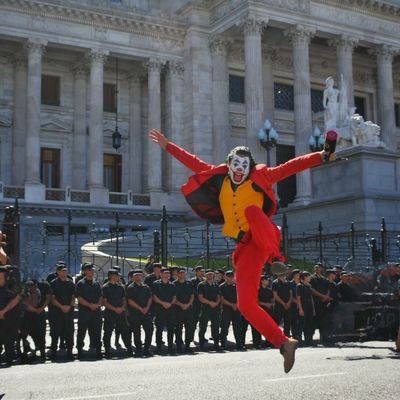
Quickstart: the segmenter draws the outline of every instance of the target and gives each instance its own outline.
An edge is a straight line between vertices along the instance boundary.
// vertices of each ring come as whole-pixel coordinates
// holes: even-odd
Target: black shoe
[[[56,361],[57,359],[57,355],[56,351],[51,351],[50,358],[51,361]]]
[[[174,349],[173,345],[169,345],[168,348],[167,353],[171,355],[175,355],[176,354],[176,350]]]
[[[83,351],[82,349],[78,349],[77,354],[77,358],[80,360],[84,359],[83,358]]]
[[[217,344],[213,346],[214,350],[214,351],[219,352],[223,352],[224,350],[222,347]]]
[[[105,350],[105,354],[104,354],[106,359],[111,359],[112,358],[110,352],[110,350]]]
[[[96,352],[96,356],[95,356],[97,360],[101,360],[103,357],[101,350],[97,350]]]
[[[141,351],[136,351],[134,355],[132,356],[135,358],[141,358],[143,356],[143,352]]]
[[[193,354],[194,352],[194,350],[190,347],[190,343],[189,345],[185,345],[184,352],[184,353],[189,354]]]
[[[145,357],[153,357],[154,355],[149,349],[145,349],[143,354],[144,354]]]
[[[200,343],[199,346],[200,351],[205,351],[205,343]]]
[[[182,354],[184,353],[184,349],[183,349],[182,345],[177,345],[177,350],[176,348],[177,353]]]
[[[247,348],[243,345],[236,345],[236,350],[239,351],[247,351]]]
[[[74,356],[72,352],[72,350],[69,350],[67,353],[67,358],[69,361],[73,361],[74,360]]]

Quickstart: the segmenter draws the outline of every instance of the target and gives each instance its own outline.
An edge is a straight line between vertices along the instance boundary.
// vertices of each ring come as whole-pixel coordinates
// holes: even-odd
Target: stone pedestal
[[[90,204],[93,206],[103,206],[108,207],[109,205],[109,191],[107,188],[101,187],[91,187],[90,190]]]
[[[394,152],[365,146],[357,146],[342,150],[338,153],[338,157],[343,157],[347,159],[325,164],[311,169],[311,177],[313,198],[310,205],[303,207],[290,207],[282,211],[286,212],[288,217],[289,231],[299,233],[312,230],[316,231],[320,220],[324,228],[324,233],[348,232],[353,221],[357,230],[378,230],[383,216],[386,221],[386,226],[389,231],[395,231],[400,229],[400,172],[400,156]]]

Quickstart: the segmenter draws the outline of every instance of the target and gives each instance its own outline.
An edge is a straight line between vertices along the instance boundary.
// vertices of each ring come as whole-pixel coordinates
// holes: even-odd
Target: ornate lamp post
[[[309,139],[309,146],[311,151],[319,151],[323,149],[324,143],[324,136],[321,132],[320,128],[317,125],[314,129],[312,134]]]
[[[114,149],[118,151],[118,150],[121,146],[121,135],[118,129],[118,92],[119,94],[118,87],[118,60],[116,57],[116,71],[115,102],[116,106],[115,123],[115,130],[112,135],[112,145]]]
[[[278,134],[276,130],[272,127],[270,121],[266,119],[263,126],[257,133],[257,137],[259,140],[261,145],[267,152],[267,165],[270,166],[270,151],[277,143],[278,138]]]

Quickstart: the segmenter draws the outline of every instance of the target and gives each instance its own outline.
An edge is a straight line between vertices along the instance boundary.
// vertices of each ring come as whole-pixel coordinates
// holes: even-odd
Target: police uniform
[[[96,348],[96,354],[99,359],[101,356],[101,337],[102,319],[101,304],[96,310],[92,310],[79,302],[79,297],[91,304],[98,304],[101,302],[102,290],[99,282],[83,278],[76,285],[76,295],[78,299],[78,323],[77,344],[78,356],[81,357],[84,345],[84,340],[87,331],[89,332],[90,342],[92,346]],[[90,266],[84,267],[87,268],[91,268]]]
[[[128,300],[128,312],[129,324],[133,334],[136,351],[136,355],[138,356],[142,354],[141,328],[142,326],[145,333],[144,350],[144,355],[151,355],[150,350],[153,332],[153,324],[151,315],[149,311],[145,314],[130,305]],[[152,298],[152,293],[147,284],[139,284],[132,282],[127,288],[127,299],[132,301],[144,309]]]
[[[214,343],[214,347],[217,351],[219,348],[219,336],[220,314],[220,306],[213,308],[206,304],[201,303],[201,310],[199,324],[199,341],[200,349],[203,350],[206,342],[205,338],[205,334],[207,329],[208,322],[211,321],[211,326],[212,336]],[[197,291],[198,295],[203,295],[205,299],[213,302],[218,301],[219,297],[219,289],[218,285],[213,282],[209,283],[206,280],[199,283]]]
[[[73,304],[75,297],[75,285],[70,279],[63,280],[56,278],[51,282],[51,286],[53,298],[62,305],[66,305],[70,306],[70,310],[65,314],[59,307],[55,306],[53,308],[52,327],[51,331],[52,341],[51,346],[52,358],[55,358],[59,339],[65,339],[69,358],[72,358],[72,350],[74,343],[74,322],[73,318],[74,308]]]
[[[195,295],[192,308],[193,316],[193,332],[195,331],[200,318],[201,308],[201,304],[198,298],[198,294],[197,292],[198,286],[203,280],[196,277],[193,277],[190,281],[195,291]]]
[[[42,360],[45,360],[45,336],[42,331],[43,312],[39,314],[32,310],[32,308],[36,310],[41,306],[42,301],[41,299],[42,295],[36,283],[32,281],[28,281],[25,283],[24,298],[23,303],[26,308],[23,316],[20,336],[22,340],[25,354],[29,351],[29,346],[26,338],[30,335],[35,345],[35,349],[40,351]]]
[[[289,282],[291,288],[293,297],[292,302],[290,308],[290,329],[292,337],[296,339],[298,338],[299,323],[299,319],[297,301],[297,296],[296,294],[297,290],[297,286],[296,281],[292,280]]]
[[[279,302],[275,301],[274,312],[275,320],[278,325],[283,321],[283,329],[284,333],[288,338],[290,335],[290,307],[287,311]],[[272,291],[277,293],[277,294],[283,302],[287,303],[291,296],[292,291],[290,283],[287,280],[275,279],[272,284]]]
[[[327,309],[327,303],[322,301],[318,296],[313,296],[314,301],[315,313],[314,321],[313,326],[314,331],[319,328],[321,338],[324,336],[324,328],[323,321],[325,317]],[[311,276],[310,286],[321,294],[327,294],[328,290],[327,281],[325,277],[321,275],[319,276],[315,274]]]
[[[38,322],[40,327],[38,333],[40,338],[43,338],[44,344],[46,341],[46,331],[47,325],[45,308],[47,305],[48,311],[51,303],[51,298],[52,292],[50,284],[45,280],[37,282],[38,288],[41,294],[41,300],[38,308],[43,308],[43,310],[38,316],[40,317]],[[43,361],[45,357],[42,356]]]
[[[175,306],[176,312],[176,342],[178,351],[182,351],[183,342],[182,335],[183,326],[185,329],[185,351],[190,351],[190,344],[194,339],[194,324],[193,303],[196,292],[193,285],[190,281],[186,280],[183,282],[179,282],[177,279],[174,283],[176,290],[176,300],[183,304],[189,304],[192,299],[192,304],[188,309],[184,310],[177,305]]]
[[[104,311],[104,327],[103,340],[106,358],[110,356],[111,342],[111,336],[114,329],[120,332],[128,354],[132,355],[132,348],[129,328],[125,312],[119,314],[106,307]],[[112,307],[125,307],[125,288],[119,283],[112,284],[109,280],[102,288],[103,299],[107,301]],[[115,274],[119,274],[116,270]]]
[[[167,335],[168,353],[173,352],[173,339],[175,331],[175,308],[172,306],[166,310],[161,304],[155,303],[154,306],[156,333],[156,340],[157,350],[161,352],[162,344],[162,337],[164,328],[167,328]],[[164,302],[171,303],[173,302],[176,295],[176,288],[173,283],[169,281],[164,284],[161,279],[154,282],[152,286],[152,293],[160,300]]]
[[[313,332],[313,315],[314,311],[313,302],[313,298],[311,290],[311,286],[308,284],[299,283],[296,288],[296,294],[299,299],[302,308],[304,312],[304,316],[299,316],[299,340],[302,341],[302,336],[304,333],[304,343],[307,347],[312,344]]]
[[[263,288],[260,283],[260,286],[258,292],[258,301],[264,303],[274,303],[274,299],[272,289],[269,287]],[[260,349],[263,347],[261,343],[262,337],[261,339],[261,335],[256,329],[252,328],[253,343],[256,348]],[[261,308],[272,317],[274,317],[273,314],[273,308],[270,309],[262,305],[260,305]],[[269,347],[274,346],[267,341],[266,342],[266,346]]]
[[[11,310],[5,314],[5,318],[0,320],[0,346],[4,346],[6,357],[6,361],[10,366],[12,362],[15,355],[14,348],[14,342],[16,339],[16,328],[14,323],[14,319],[10,315],[12,310]],[[0,287],[0,310],[2,310],[19,294],[12,291],[6,284]],[[0,266],[0,273],[7,273],[7,268]]]
[[[221,322],[221,327],[220,336],[221,346],[224,347],[228,333],[230,324],[232,323],[234,336],[235,337],[236,347],[240,350],[244,348],[242,340],[241,327],[241,315],[238,309],[235,310],[230,306],[222,303]],[[229,284],[226,281],[219,285],[220,293],[221,297],[231,303],[237,305],[237,298],[236,285],[235,283]]]

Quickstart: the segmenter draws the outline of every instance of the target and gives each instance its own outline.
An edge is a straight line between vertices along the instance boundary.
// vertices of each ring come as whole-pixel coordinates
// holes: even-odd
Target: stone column
[[[267,119],[270,121],[272,126],[276,128],[274,124],[274,113],[275,109],[274,98],[274,89],[273,66],[273,62],[276,58],[276,50],[270,47],[264,46],[263,49],[263,92],[264,114],[264,120]],[[276,165],[276,146],[270,150],[271,167]]]
[[[295,138],[295,151],[297,156],[308,152],[308,139],[312,132],[312,120],[311,97],[309,54],[309,44],[311,39],[315,33],[314,29],[300,25],[298,25],[284,32],[292,43],[293,49],[294,89]],[[311,177],[310,170],[306,170],[296,175],[297,193],[295,203],[302,205],[310,204],[311,198]]]
[[[229,112],[229,75],[227,63],[227,53],[231,42],[224,37],[220,36],[210,38],[210,48],[212,60],[212,95],[213,135],[213,163],[218,164],[224,161],[229,150],[230,135]]]
[[[90,62],[90,107],[89,130],[89,189],[100,189],[100,191],[104,189],[103,171],[104,165],[104,145],[103,122],[103,84],[104,66],[108,53],[104,51],[92,49],[88,55]]]
[[[13,123],[12,148],[12,185],[23,186],[25,179],[25,160],[26,122],[26,88],[27,66],[26,56],[21,54],[15,57],[14,62],[15,73],[14,76],[14,92]]]
[[[328,41],[328,44],[336,49],[337,61],[337,84],[340,88],[341,76],[342,76],[347,89],[347,93],[348,105],[349,108],[354,107],[354,99],[353,76],[353,64],[352,60],[354,48],[358,45],[358,39],[341,35],[341,36]]]
[[[160,130],[161,126],[161,69],[163,64],[160,60],[150,59],[146,65],[148,70],[148,128],[150,129],[154,128]],[[162,164],[161,147],[151,143],[148,147],[148,180],[147,187],[150,192],[162,192],[162,170],[161,168]]]
[[[82,64],[78,64],[74,70],[74,114],[73,127],[72,150],[72,188],[82,190],[86,189],[87,183],[87,178],[86,174],[87,168],[87,150],[87,133],[86,110],[87,82],[87,72]]]
[[[377,67],[377,94],[378,116],[378,121],[381,128],[381,140],[389,147],[387,148],[395,152],[397,148],[396,131],[395,121],[394,102],[393,69],[392,66],[393,58],[399,51],[399,50],[387,45],[380,45],[370,50],[370,54],[376,57]]]
[[[249,19],[243,24],[244,30],[245,64],[245,92],[246,114],[246,142],[254,154],[255,159],[260,161],[266,159],[265,151],[260,145],[256,135],[258,131],[263,125],[264,115],[263,92],[263,74],[262,51],[261,41],[262,37],[262,33],[266,25],[267,21],[261,21],[253,19]]]
[[[182,62],[173,61],[169,61],[166,73],[166,113],[165,118],[166,134],[174,143],[183,146],[184,144],[183,112],[184,104],[183,105],[184,87],[184,67]],[[167,156],[165,159],[166,164],[165,173],[165,189],[170,192],[178,192],[185,179],[187,171],[184,166],[173,157]]]
[[[36,185],[40,184],[40,117],[41,95],[42,56],[47,42],[30,39],[24,44],[28,54],[27,94],[26,113],[26,119],[27,133],[26,137],[25,183]]]
[[[129,186],[128,188],[135,193],[143,193],[142,180],[142,171],[143,167],[142,158],[143,153],[142,142],[142,130],[141,93],[141,83],[143,76],[143,72],[138,69],[132,72],[129,79],[129,87],[130,93],[129,97],[130,101],[129,106]]]

